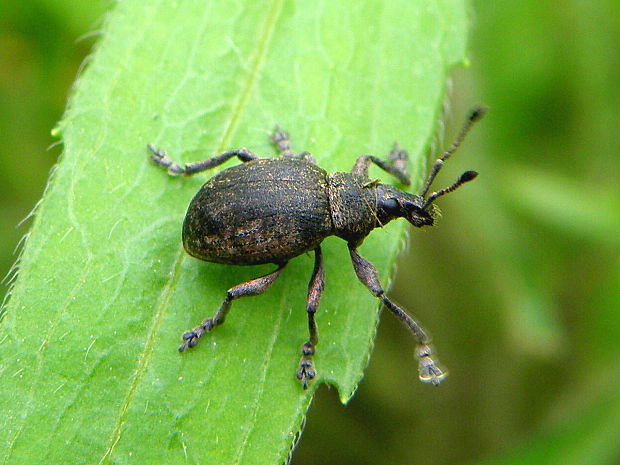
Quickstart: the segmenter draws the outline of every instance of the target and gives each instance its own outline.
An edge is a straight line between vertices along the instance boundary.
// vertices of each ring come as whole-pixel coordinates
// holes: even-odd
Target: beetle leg
[[[387,159],[389,160],[382,160],[372,155],[363,155],[358,158],[351,172],[355,174],[360,174],[368,177],[368,171],[371,163],[373,163],[388,173],[396,177],[403,185],[410,185],[410,177],[407,171],[407,167],[408,155],[406,151],[400,148],[399,144],[395,143],[393,148]]]
[[[213,168],[223,163],[229,159],[236,156],[243,162],[254,160],[260,157],[245,148],[229,151],[201,161],[193,162],[182,165],[175,162],[168,156],[166,152],[148,143],[147,147],[152,153],[150,157],[152,161],[162,167],[167,169],[168,174],[174,176],[180,176],[178,175],[189,176]]]
[[[374,266],[367,260],[359,255],[356,249],[356,244],[350,243],[349,248],[351,257],[355,271],[359,279],[376,297],[380,299],[387,308],[406,325],[416,338],[418,342],[418,346],[416,350],[416,354],[419,359],[419,377],[422,382],[437,385],[448,375],[439,368],[431,357],[432,353],[429,337],[416,321],[412,318],[401,308],[393,302],[386,296],[378,278],[378,274]]]
[[[290,137],[287,131],[285,131],[278,126],[276,126],[272,135],[271,139],[274,144],[279,152],[279,156],[287,157],[291,158],[300,159],[311,163],[316,164],[316,161],[312,155],[308,152],[304,152],[297,154],[292,151],[290,141]]]
[[[296,375],[301,382],[303,389],[307,389],[308,385],[308,381],[313,379],[316,375],[316,371],[313,367],[312,357],[315,352],[315,348],[318,343],[318,332],[314,316],[319,304],[322,292],[324,288],[324,270],[322,258],[321,247],[315,248],[315,263],[313,273],[308,286],[307,305],[306,309],[308,317],[309,340],[302,345],[301,351],[302,355]]]
[[[212,330],[215,326],[223,324],[231,305],[232,301],[242,297],[259,295],[266,291],[275,281],[284,269],[286,265],[286,262],[279,266],[276,270],[268,274],[237,285],[227,291],[227,296],[214,316],[205,320],[198,326],[191,330],[184,333],[182,337],[184,343],[178,348],[181,353],[187,348],[192,348],[196,346],[200,338],[206,333]]]
[[[287,131],[282,130],[279,126],[276,126],[271,136],[271,139],[274,144],[279,152],[279,156],[289,156],[294,155],[293,151],[291,150],[290,137]]]

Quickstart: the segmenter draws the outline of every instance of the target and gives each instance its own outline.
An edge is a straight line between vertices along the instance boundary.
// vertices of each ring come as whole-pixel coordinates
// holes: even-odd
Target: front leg
[[[318,332],[314,316],[319,304],[322,292],[324,288],[324,272],[321,249],[318,246],[315,250],[315,261],[314,270],[308,286],[307,305],[306,309],[308,317],[309,340],[303,344],[301,349],[302,355],[296,375],[301,382],[303,389],[307,389],[309,381],[316,377],[316,372],[313,366],[313,362],[312,357],[315,352],[315,348],[318,343]]]
[[[378,274],[374,266],[357,252],[355,244],[350,243],[349,248],[351,257],[355,271],[359,279],[376,297],[380,299],[387,308],[409,328],[418,342],[418,346],[416,350],[416,354],[419,359],[419,379],[425,383],[430,383],[436,386],[448,375],[439,368],[431,357],[432,351],[430,344],[430,340],[428,336],[418,323],[401,308],[393,302],[386,296],[378,278]]]

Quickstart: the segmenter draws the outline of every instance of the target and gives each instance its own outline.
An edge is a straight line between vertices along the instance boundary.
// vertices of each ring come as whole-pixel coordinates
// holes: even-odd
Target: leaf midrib
[[[99,462],[100,465],[105,464],[111,456],[117,443],[120,439],[127,414],[134,395],[143,378],[152,355],[156,335],[159,331],[164,316],[169,307],[169,303],[180,277],[182,266],[187,256],[181,247],[177,253],[172,270],[171,276],[162,292],[152,324],[149,330],[144,348],[139,358],[135,373],[124,400],[119,410],[117,421],[108,441],[109,446]],[[223,151],[229,145],[242,114],[243,114],[256,83],[265,59],[275,28],[278,19],[282,10],[283,0],[273,0],[271,8],[266,9],[267,17],[260,34],[260,39],[257,43],[257,50],[255,62],[251,68],[238,100],[233,106],[217,152]],[[244,448],[242,446],[237,453],[241,454]]]

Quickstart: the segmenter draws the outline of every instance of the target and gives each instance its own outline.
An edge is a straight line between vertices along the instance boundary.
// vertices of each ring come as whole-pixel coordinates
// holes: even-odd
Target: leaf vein
[[[162,293],[153,321],[148,333],[147,339],[137,365],[133,379],[126,396],[122,404],[117,421],[110,438],[110,445],[99,462],[100,465],[106,462],[111,455],[116,445],[120,439],[128,411],[134,395],[136,393],[145,373],[153,351],[156,336],[159,332],[163,317],[169,305],[170,300],[180,276],[180,270],[185,258],[185,254],[180,250],[174,263],[172,269],[172,276]]]
[[[172,275],[164,290],[148,335],[147,341],[137,366],[131,385],[121,407],[119,416],[110,438],[110,445],[100,461],[100,465],[106,462],[110,457],[121,436],[123,427],[128,410],[134,395],[144,375],[153,350],[155,336],[158,332],[164,314],[177,283],[180,277],[182,264],[186,256],[181,249],[176,259],[173,268]],[[229,144],[233,133],[246,107],[265,59],[266,53],[274,31],[276,22],[282,8],[282,0],[276,0],[272,8],[267,9],[269,15],[263,28],[262,36],[258,43],[258,51],[256,59],[237,103],[233,108],[220,145],[220,150]],[[196,47],[199,41],[195,42]]]

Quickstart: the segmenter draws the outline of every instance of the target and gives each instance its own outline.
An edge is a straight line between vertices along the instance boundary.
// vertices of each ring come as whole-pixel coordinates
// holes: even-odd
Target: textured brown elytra
[[[192,256],[210,262],[240,265],[255,265],[269,263],[281,264],[296,256],[316,248],[324,238],[333,233],[329,202],[327,173],[317,166],[305,161],[288,158],[276,159],[258,159],[228,169],[210,179],[200,190],[190,204],[183,226],[183,243],[186,250]]]
[[[233,150],[202,161],[180,165],[172,161],[165,152],[149,145],[152,160],[174,176],[189,176],[216,166],[233,157],[238,157],[243,163],[228,169],[209,179],[191,201],[183,225],[183,243],[187,252],[194,257],[208,262],[237,265],[276,264],[278,269],[270,273],[230,288],[217,312],[194,329],[184,333],[180,351],[194,347],[202,336],[224,321],[233,299],[260,294],[268,289],[282,272],[290,259],[309,251],[315,251],[314,270],[308,287],[307,306],[309,338],[302,346],[302,355],[296,375],[305,390],[316,374],[312,358],[319,338],[314,316],[324,287],[324,272],[320,244],[328,236],[335,235],[347,241],[354,269],[360,281],[396,316],[408,327],[418,341],[419,375],[421,381],[438,385],[446,374],[434,362],[428,336],[416,321],[386,296],[375,267],[358,253],[357,249],[370,232],[396,218],[403,217],[416,227],[433,225],[435,219],[434,200],[476,177],[476,172],[466,171],[450,186],[427,196],[430,186],[446,160],[452,155],[473,123],[482,117],[485,109],[480,107],[473,111],[453,145],[437,159],[420,194],[414,195],[370,179],[367,172],[372,163],[394,176],[403,184],[408,185],[407,153],[396,144],[386,161],[367,154],[359,157],[350,172],[328,173],[317,165],[309,153],[296,154],[291,151],[288,133],[277,129],[272,138],[281,154],[274,159],[262,159],[246,149]]]

